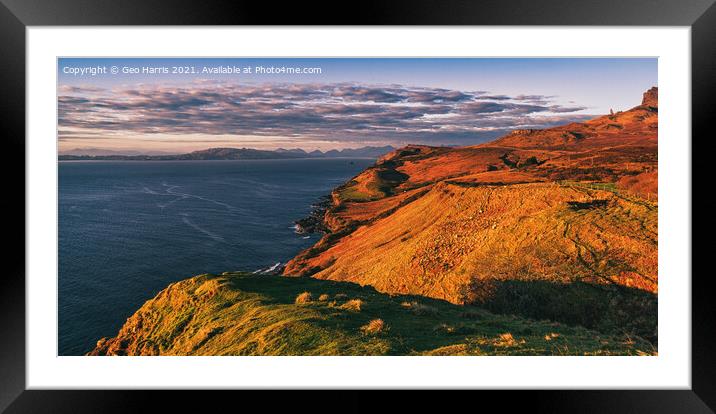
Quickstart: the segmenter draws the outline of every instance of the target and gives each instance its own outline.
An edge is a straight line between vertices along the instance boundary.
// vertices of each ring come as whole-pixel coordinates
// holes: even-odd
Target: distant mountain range
[[[262,150],[246,148],[211,148],[184,154],[171,155],[167,154],[158,155],[142,154],[115,154],[111,153],[101,154],[81,153],[61,153],[58,158],[62,160],[155,160],[159,161],[166,160],[206,160],[277,159],[324,158],[377,158],[396,149],[391,146],[385,146],[379,147],[367,146],[363,148],[335,150],[331,150],[324,152],[317,150],[309,152],[297,148],[291,149]]]
[[[89,147],[85,148],[76,148],[69,150],[59,151],[60,156],[70,155],[75,156],[100,156],[117,155],[124,156],[147,155],[172,155],[177,154],[177,152],[157,151],[148,151],[144,152],[133,150],[115,150],[102,148]]]

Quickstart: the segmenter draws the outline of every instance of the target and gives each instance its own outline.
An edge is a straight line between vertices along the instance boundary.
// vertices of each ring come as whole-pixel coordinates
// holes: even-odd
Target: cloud
[[[580,111],[588,109],[586,108],[588,107],[580,106],[565,107],[558,105],[552,105],[548,107],[550,111],[556,113],[568,113]]]
[[[257,85],[199,82],[181,86],[162,85],[106,88],[63,86],[58,91],[59,140],[69,140],[81,137],[174,135],[286,137],[297,140],[353,141],[416,142],[439,144],[463,144],[480,142],[516,128],[541,128],[584,119],[583,106],[562,106],[554,102],[554,97],[541,95],[524,95],[510,96],[436,88],[420,88],[395,85],[386,86],[351,84],[273,84]]]
[[[331,95],[334,97],[342,98],[346,100],[355,101],[362,101],[391,103],[404,101],[407,97],[405,96],[386,89],[357,86],[345,86],[333,88]]]
[[[549,111],[547,110],[549,109],[543,106],[511,103],[485,102],[470,102],[462,107],[461,109],[469,113],[485,114],[494,113],[501,113],[511,115],[517,115]]]
[[[475,95],[453,90],[441,89],[422,89],[420,90],[412,90],[406,92],[408,102],[433,103],[447,103],[467,101],[473,99]]]
[[[480,95],[482,96],[475,97],[475,99],[484,100],[497,100],[499,101],[515,99],[505,95]]]

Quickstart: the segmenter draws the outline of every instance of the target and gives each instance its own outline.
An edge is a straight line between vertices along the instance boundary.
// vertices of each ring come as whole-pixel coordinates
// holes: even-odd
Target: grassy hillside
[[[498,312],[508,312],[536,318],[546,318],[613,332],[629,332],[656,340],[657,244],[657,207],[649,202],[627,198],[608,190],[598,190],[572,184],[538,183],[503,186],[475,186],[457,181],[446,181],[435,186],[429,193],[386,217],[359,228],[329,248],[306,260],[316,278],[353,282],[374,287],[381,292],[419,295],[446,300],[458,304],[477,303]]]
[[[524,280],[541,279],[548,275],[551,281],[569,282],[577,280],[595,283],[613,282],[654,293],[657,288],[657,207],[645,201],[626,198],[610,191],[596,190],[581,186],[538,183],[505,186],[479,185],[457,181],[445,181],[435,186],[425,195],[388,216],[356,230],[316,256],[306,258],[306,262],[323,270],[313,275],[319,278],[352,281],[370,285],[384,292],[419,294],[462,304],[461,287],[472,277],[501,279],[518,278]]]
[[[459,306],[443,301],[413,296],[379,294],[374,289],[353,284],[304,278],[285,278],[277,276],[260,276],[241,273],[226,273],[221,275],[202,275],[173,284],[149,301],[127,321],[115,338],[100,340],[91,355],[450,355],[650,355],[656,353],[651,344],[636,337],[608,335],[547,321],[537,321],[506,315],[495,315],[477,308]]]
[[[369,285],[384,293],[421,295],[458,304],[475,303],[498,312],[513,313],[535,318],[546,318],[610,332],[629,332],[657,341],[658,244],[658,150],[658,100],[656,88],[645,93],[643,104],[630,110],[544,130],[517,130],[492,142],[469,147],[443,148],[414,145],[396,150],[333,192],[333,204],[323,217],[328,233],[313,247],[296,256],[283,270],[286,276],[304,276]],[[385,175],[401,179],[384,180]]]

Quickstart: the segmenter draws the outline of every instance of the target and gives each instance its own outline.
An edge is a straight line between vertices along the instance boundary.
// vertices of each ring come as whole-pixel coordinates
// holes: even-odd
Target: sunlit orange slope
[[[657,166],[658,92],[655,87],[645,93],[641,106],[583,122],[542,130],[519,130],[491,142],[475,146],[456,148],[410,146],[394,151],[332,193],[332,203],[323,220],[328,232],[318,243],[289,262],[283,273],[288,276],[308,276],[371,285],[382,292],[419,294],[462,304],[466,299],[466,287],[476,280],[504,280],[547,281],[557,283],[586,282],[598,285],[619,285],[653,293],[657,292]]]

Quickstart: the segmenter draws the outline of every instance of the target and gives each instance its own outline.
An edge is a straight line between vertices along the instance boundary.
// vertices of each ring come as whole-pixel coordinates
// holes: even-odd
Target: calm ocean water
[[[366,159],[305,159],[301,160],[277,160],[154,162],[60,162],[59,167],[59,355],[80,355],[92,349],[99,338],[114,335],[129,316],[145,302],[170,283],[198,274],[240,270],[251,271],[287,261],[301,250],[316,242],[317,234],[306,238],[293,232],[293,221],[309,214],[312,203],[375,161]]]

